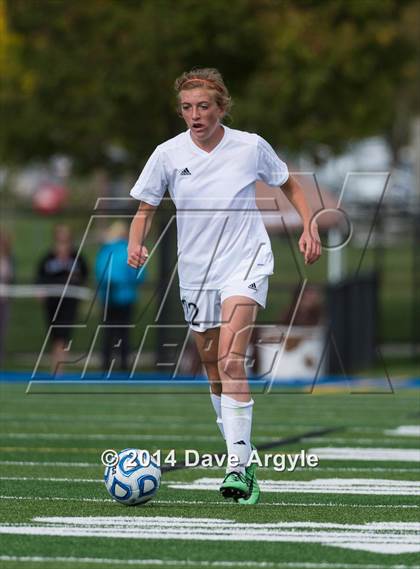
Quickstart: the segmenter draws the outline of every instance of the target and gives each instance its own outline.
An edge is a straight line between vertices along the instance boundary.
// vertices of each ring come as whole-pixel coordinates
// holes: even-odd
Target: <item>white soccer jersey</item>
[[[158,146],[149,159],[136,183],[130,192],[133,197],[154,206],[159,204],[167,187],[177,211],[178,257],[178,270],[181,288],[198,289],[218,288],[233,279],[250,280],[273,273],[273,257],[270,241],[255,200],[255,182],[259,179],[274,187],[286,183],[289,174],[286,164],[280,160],[270,145],[258,135],[231,129],[224,126],[224,136],[218,145],[209,153],[199,148],[193,141],[188,130]]]

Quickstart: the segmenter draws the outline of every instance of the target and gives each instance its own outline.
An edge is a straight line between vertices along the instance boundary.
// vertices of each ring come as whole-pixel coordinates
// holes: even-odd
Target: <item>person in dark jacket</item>
[[[88,270],[87,263],[74,246],[70,229],[66,224],[55,225],[53,236],[53,246],[39,262],[37,273],[37,280],[38,284],[50,285],[50,289],[44,299],[44,304],[47,327],[53,325],[50,336],[52,344],[51,358],[52,372],[58,373],[60,361],[63,361],[63,351],[71,338],[71,326],[75,323],[79,302],[78,297],[67,290],[65,296],[61,298],[65,289],[65,285],[81,286],[85,284],[88,276]]]
[[[118,348],[120,359],[120,368],[123,372],[129,369],[129,333],[133,310],[138,297],[138,287],[144,280],[145,276],[144,269],[139,271],[127,265],[128,228],[123,222],[115,222],[108,229],[105,242],[98,252],[96,260],[96,278],[99,288],[98,292],[102,307],[102,321],[105,326],[102,353],[102,363],[104,371],[110,373],[114,366],[113,352]]]

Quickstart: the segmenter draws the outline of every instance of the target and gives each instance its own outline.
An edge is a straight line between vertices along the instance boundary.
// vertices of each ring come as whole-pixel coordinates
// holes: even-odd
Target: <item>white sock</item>
[[[227,463],[227,472],[235,471],[244,473],[246,465],[251,453],[251,445],[250,441],[252,422],[252,410],[254,402],[252,399],[248,402],[241,402],[223,394],[221,394],[221,402],[222,418],[228,454],[237,456],[239,460],[239,466],[235,467],[231,467]]]
[[[221,413],[221,397],[217,395],[212,392],[210,392],[211,400],[217,417],[216,422],[220,431],[222,435],[223,439],[225,439],[225,435],[224,431],[222,418]]]

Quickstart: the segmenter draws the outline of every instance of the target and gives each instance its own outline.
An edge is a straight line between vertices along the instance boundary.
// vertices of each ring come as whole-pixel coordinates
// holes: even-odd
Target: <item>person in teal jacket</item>
[[[138,297],[138,286],[145,280],[145,271],[134,269],[127,265],[128,230],[125,224],[121,222],[115,222],[108,229],[105,242],[97,253],[95,271],[98,286],[98,294],[102,307],[101,321],[106,327],[104,331],[102,350],[102,365],[105,372],[110,373],[115,369],[116,361],[114,355],[117,350],[120,358],[120,370],[129,371],[129,334],[133,311]]]

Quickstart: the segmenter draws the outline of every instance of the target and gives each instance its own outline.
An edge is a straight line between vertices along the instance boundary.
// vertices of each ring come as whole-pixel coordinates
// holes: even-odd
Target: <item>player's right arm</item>
[[[128,257],[127,262],[131,267],[136,268],[140,267],[146,262],[148,255],[147,249],[143,244],[150,230],[153,217],[157,207],[141,201],[137,212],[132,221],[130,228],[128,248]]]

